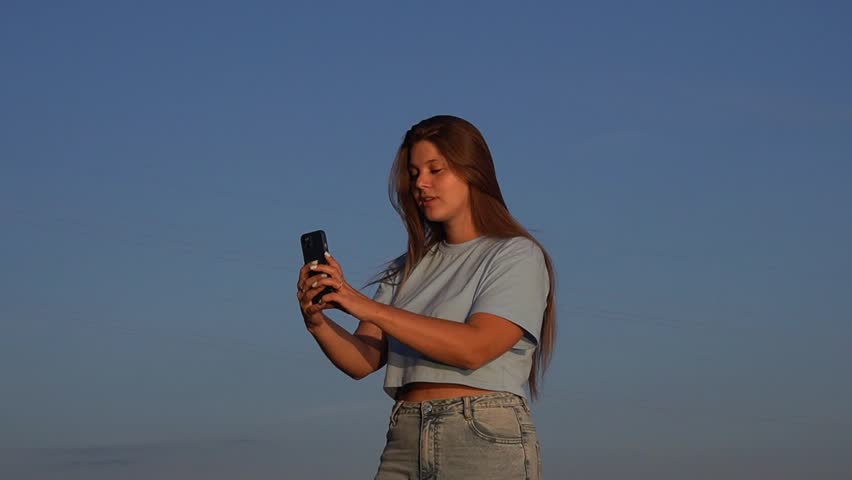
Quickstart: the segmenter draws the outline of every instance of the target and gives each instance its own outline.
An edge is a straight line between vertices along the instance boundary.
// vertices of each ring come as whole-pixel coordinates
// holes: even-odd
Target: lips
[[[425,205],[438,197],[427,196],[423,196],[425,197],[421,197],[420,202],[421,205]]]

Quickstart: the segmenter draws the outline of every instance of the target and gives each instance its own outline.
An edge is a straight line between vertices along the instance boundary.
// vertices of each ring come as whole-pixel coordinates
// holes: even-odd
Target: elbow
[[[482,367],[487,362],[482,356],[472,353],[461,359],[458,366],[461,368],[469,370],[476,370]]]
[[[374,365],[368,366],[355,370],[346,371],[345,373],[354,380],[361,380],[365,378],[373,373],[383,366],[384,363],[380,363],[378,366]]]
[[[375,371],[373,370],[354,370],[345,373],[353,380],[361,380],[365,378]]]
[[[476,370],[486,365],[497,358],[497,356],[485,346],[477,348],[467,348],[461,361],[459,367],[471,370]]]

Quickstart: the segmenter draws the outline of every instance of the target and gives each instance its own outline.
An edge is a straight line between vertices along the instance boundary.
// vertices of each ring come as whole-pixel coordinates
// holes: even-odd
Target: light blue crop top
[[[415,268],[399,292],[394,280],[380,283],[374,295],[374,300],[422,315],[464,323],[472,313],[484,312],[506,318],[524,329],[525,335],[507,352],[477,370],[466,370],[432,360],[388,335],[388,350],[384,389],[393,399],[398,388],[410,382],[433,382],[462,384],[478,388],[510,392],[526,397],[523,386],[527,381],[538,342],[549,288],[549,279],[542,251],[535,243],[525,237],[499,238],[481,236],[459,244],[439,243],[432,247]]]

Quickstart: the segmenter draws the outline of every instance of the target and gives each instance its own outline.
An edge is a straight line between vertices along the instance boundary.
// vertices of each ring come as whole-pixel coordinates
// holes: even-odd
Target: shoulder
[[[513,303],[521,306],[530,299],[539,298],[542,291],[546,297],[549,287],[550,275],[544,252],[535,240],[521,236],[493,239],[493,244],[489,246],[490,256],[484,259],[485,264],[479,286],[478,301],[483,302]]]
[[[375,276],[373,281],[382,285],[396,286],[398,284],[404,268],[407,254],[402,254],[385,264],[380,273]]]
[[[482,258],[486,265],[485,271],[486,275],[495,276],[523,272],[523,276],[537,276],[541,273],[547,272],[547,266],[544,253],[537,243],[529,238],[521,236],[498,238],[491,239],[491,242]]]
[[[493,244],[495,259],[521,259],[528,258],[534,260],[544,261],[544,253],[537,243],[529,238],[522,236],[516,236],[514,237],[501,238],[495,239]]]

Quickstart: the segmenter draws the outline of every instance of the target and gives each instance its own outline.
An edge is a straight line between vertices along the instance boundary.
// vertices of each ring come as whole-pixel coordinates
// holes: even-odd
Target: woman
[[[453,116],[433,116],[414,125],[406,134],[396,156],[390,179],[392,203],[405,223],[408,233],[408,252],[393,261],[374,283],[380,283],[372,300],[348,284],[339,263],[327,253],[328,265],[309,263],[300,270],[297,295],[308,330],[334,365],[357,380],[387,365],[384,389],[395,401],[390,417],[389,428],[376,479],[540,479],[540,446],[523,387],[526,383],[534,400],[538,395],[538,379],[550,359],[555,333],[554,278],[551,260],[542,247],[508,212],[498,184],[490,152],[480,132],[471,123]],[[322,314],[327,308],[337,308],[361,320],[353,335]],[[310,300],[328,286],[336,291],[326,294],[319,305]],[[311,270],[323,275],[310,277]]]

